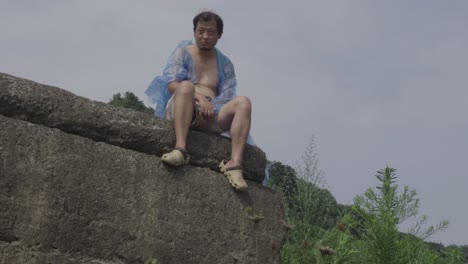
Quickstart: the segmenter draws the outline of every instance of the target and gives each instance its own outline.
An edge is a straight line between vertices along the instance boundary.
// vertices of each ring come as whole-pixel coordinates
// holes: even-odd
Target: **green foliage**
[[[282,264],[309,264],[314,263],[327,264],[352,263],[400,264],[444,264],[448,263],[457,264],[467,260],[468,246],[461,247],[451,246],[445,248],[442,244],[424,241],[436,232],[447,228],[448,222],[444,221],[435,226],[426,227],[427,216],[418,217],[419,201],[415,190],[410,190],[407,186],[400,190],[397,184],[396,170],[388,167],[383,170],[377,172],[376,177],[380,183],[374,188],[370,188],[362,195],[356,197],[352,206],[338,204],[330,192],[325,188],[323,182],[323,172],[318,169],[318,159],[312,137],[310,143],[302,156],[302,162],[296,169],[277,161],[269,163],[270,176],[268,185],[282,194],[288,225],[292,226],[281,252]],[[398,226],[408,220],[416,219],[415,224],[405,233],[400,232]]]
[[[356,255],[358,252],[354,247],[354,239],[350,233],[345,230],[335,228],[328,230],[322,229],[315,225],[309,225],[301,223],[297,223],[296,227],[290,235],[290,240],[286,244],[282,252],[282,263],[296,264],[323,263],[332,263],[336,264],[341,263],[363,263],[356,260]],[[308,233],[303,233],[305,231]]]
[[[328,229],[332,228],[336,225],[340,212],[336,200],[330,192],[330,191],[324,188],[323,172],[318,168],[319,160],[315,148],[314,138],[312,137],[302,156],[302,163],[298,165],[296,170],[298,175],[296,201],[295,209],[292,213],[294,218],[305,223],[319,226],[324,229]]]
[[[340,208],[332,194],[327,190],[322,188],[323,172],[318,169],[318,160],[313,139],[312,138],[302,157],[303,163],[295,169],[289,166],[277,161],[269,163],[269,173],[270,177],[268,185],[274,189],[282,193],[285,202],[286,214],[290,221],[298,221],[309,224],[316,225],[326,229],[334,227],[337,218],[339,214]]]
[[[467,261],[468,263],[468,245],[462,245],[464,246],[460,246],[459,248],[463,255],[464,259],[463,261],[466,263]]]
[[[295,209],[292,213],[294,218],[306,223],[319,226],[325,229],[329,229],[334,227],[338,221],[339,213],[337,202],[330,191],[316,186],[303,179],[299,179],[297,183],[298,188],[297,195],[297,200]]]
[[[270,178],[269,185],[282,193],[288,224],[293,227],[282,250],[282,263],[289,264],[331,263],[335,264],[342,263],[422,264],[463,263],[463,251],[457,247],[445,249],[441,244],[425,242],[424,240],[436,232],[445,229],[449,222],[444,221],[435,226],[424,227],[428,218],[423,215],[407,233],[402,233],[398,230],[398,226],[407,220],[417,217],[419,204],[416,192],[405,187],[400,191],[394,169],[388,168],[377,172],[376,177],[380,183],[374,188],[368,189],[363,195],[357,196],[352,206],[339,205],[329,191],[322,187],[322,172],[317,168],[318,160],[314,150],[313,139],[302,157],[304,163],[295,170],[288,166],[277,162],[270,163]]]
[[[429,248],[430,249],[439,253],[441,253],[445,248],[443,244],[442,243],[438,243],[429,241],[427,242],[426,243],[426,244]]]
[[[291,167],[275,160],[274,162],[269,162],[268,166],[269,170],[269,177],[268,186],[276,190],[280,191],[283,195],[286,205],[286,210],[294,210],[296,202],[297,190],[297,178],[295,170]]]
[[[450,261],[447,263],[465,263],[466,259],[464,255],[464,253],[461,248],[459,248],[455,245],[449,245],[443,252],[443,253],[448,261]]]
[[[419,202],[416,196],[416,191],[404,187],[403,192],[399,193],[398,186],[396,183],[395,169],[387,167],[386,169],[379,171],[376,176],[380,183],[375,189],[369,189],[362,195],[356,197],[354,203],[353,210],[353,214],[359,217],[359,221],[348,221],[352,226],[357,226],[356,230],[360,233],[360,239],[363,243],[364,254],[366,263],[390,263],[395,264],[400,263],[404,264],[409,263],[437,263],[437,258],[423,241],[434,233],[447,227],[448,221],[443,221],[435,227],[422,228],[427,218],[424,216],[411,228],[408,235],[402,235],[398,230],[398,225],[410,218],[417,217]],[[425,262],[420,262],[424,259]]]
[[[137,111],[143,112],[151,114],[154,114],[154,109],[150,107],[146,107],[142,101],[134,94],[131,92],[126,91],[123,97],[120,93],[114,94],[112,99],[109,102],[110,105],[121,107],[133,109]]]
[[[330,192],[322,187],[323,174],[318,168],[318,159],[315,153],[315,146],[312,138],[302,157],[303,163],[296,170],[289,166],[276,162],[269,163],[269,186],[277,190],[282,193],[288,223],[294,227],[290,232],[287,241],[282,250],[282,263],[315,263],[319,255],[320,257],[318,242],[329,230],[335,227],[338,217],[340,209],[335,199]]]

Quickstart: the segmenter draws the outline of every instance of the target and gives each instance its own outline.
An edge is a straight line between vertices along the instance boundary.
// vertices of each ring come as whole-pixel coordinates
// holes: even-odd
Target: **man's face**
[[[204,51],[208,51],[212,50],[215,46],[220,37],[218,33],[217,26],[216,22],[213,20],[208,21],[204,21],[200,20],[197,24],[196,28],[195,29],[194,36],[196,43],[196,44],[200,50]]]

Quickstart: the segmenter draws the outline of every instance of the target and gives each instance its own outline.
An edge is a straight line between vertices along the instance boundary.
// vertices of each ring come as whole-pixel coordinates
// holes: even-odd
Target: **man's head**
[[[194,17],[193,21],[194,29],[194,35],[196,43],[199,49],[204,51],[208,51],[212,50],[215,46],[217,42],[222,35],[223,31],[223,22],[221,18],[217,14],[210,12],[203,12]]]

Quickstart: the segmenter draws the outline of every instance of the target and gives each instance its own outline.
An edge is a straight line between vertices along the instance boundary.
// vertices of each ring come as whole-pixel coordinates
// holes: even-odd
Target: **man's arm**
[[[222,81],[218,90],[218,94],[211,103],[215,106],[215,110],[218,112],[224,104],[236,97],[236,90],[237,84],[234,67],[232,63],[226,58],[227,61],[223,68],[224,77]]]

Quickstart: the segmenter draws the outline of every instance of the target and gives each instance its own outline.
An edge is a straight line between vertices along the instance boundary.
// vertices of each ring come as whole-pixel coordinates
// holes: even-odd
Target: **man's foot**
[[[190,160],[190,156],[185,152],[187,151],[181,148],[175,147],[173,150],[168,153],[164,154],[161,159],[164,163],[169,165],[172,166],[178,167],[179,166],[186,165],[188,164]]]
[[[237,166],[228,168],[225,167],[226,161],[222,160],[219,166],[220,170],[228,180],[231,186],[240,191],[244,191],[247,190],[248,186],[243,177],[242,172],[242,168],[241,166]]]

